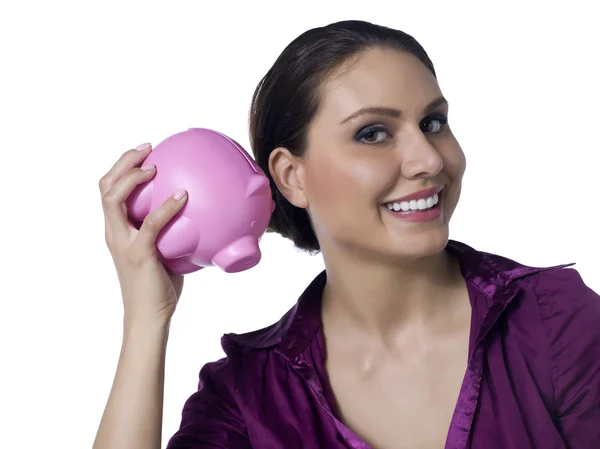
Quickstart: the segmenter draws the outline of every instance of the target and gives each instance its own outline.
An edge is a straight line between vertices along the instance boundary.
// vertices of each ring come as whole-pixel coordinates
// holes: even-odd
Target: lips
[[[392,216],[403,221],[416,223],[433,222],[442,217],[444,189],[439,188],[425,189],[384,204],[382,207]],[[431,195],[424,198],[423,195]]]
[[[433,196],[435,193],[439,194],[443,190],[444,186],[443,185],[433,187],[414,192],[403,197],[392,200],[385,203],[385,205],[390,204],[410,201],[413,200],[426,199]]]

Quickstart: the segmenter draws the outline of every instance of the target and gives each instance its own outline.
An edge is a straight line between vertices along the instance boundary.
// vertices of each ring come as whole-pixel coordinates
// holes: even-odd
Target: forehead
[[[422,108],[437,97],[442,95],[436,78],[418,58],[407,52],[403,51],[383,49],[372,49],[349,61],[332,74],[324,84],[320,94],[321,112],[336,115],[347,115],[360,108],[371,106],[380,106],[397,108],[407,113],[421,113]]]

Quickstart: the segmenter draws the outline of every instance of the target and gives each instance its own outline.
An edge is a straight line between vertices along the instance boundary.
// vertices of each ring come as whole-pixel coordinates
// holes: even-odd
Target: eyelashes
[[[379,125],[371,125],[362,129],[355,135],[354,140],[366,144],[375,144],[380,143],[388,137],[391,137],[386,127]],[[385,134],[382,139],[377,138],[382,135]]]
[[[377,124],[379,125],[370,125],[362,128],[354,135],[354,140],[360,143],[367,144],[378,144],[384,142],[387,138],[391,138],[392,136],[387,127]],[[444,131],[448,121],[448,117],[440,113],[429,115],[420,122],[419,126],[422,132],[428,134],[438,134]]]
[[[420,122],[420,127],[423,132],[438,133],[443,131],[448,122],[448,117],[442,114],[434,114],[427,117]],[[439,123],[438,124],[438,128],[434,130],[430,129],[429,125],[435,122]]]

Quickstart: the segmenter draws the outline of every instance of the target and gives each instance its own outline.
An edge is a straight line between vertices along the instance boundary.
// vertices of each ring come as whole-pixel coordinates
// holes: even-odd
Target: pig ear
[[[136,187],[126,200],[126,206],[129,217],[132,221],[141,222],[150,212],[153,193],[153,182],[151,180]]]
[[[269,181],[267,177],[258,173],[251,176],[248,182],[246,193],[246,198],[259,195],[264,193],[270,195]]]
[[[190,219],[184,216],[175,217],[169,224],[163,228],[157,239],[157,248],[161,255],[166,259],[174,259],[190,255],[198,248],[199,242],[199,234],[195,225]]]

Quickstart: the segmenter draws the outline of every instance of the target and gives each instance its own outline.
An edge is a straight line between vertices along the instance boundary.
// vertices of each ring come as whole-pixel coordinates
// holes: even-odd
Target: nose
[[[403,176],[410,179],[419,178],[429,178],[437,176],[444,167],[444,161],[438,149],[430,142],[425,134],[420,129],[411,133],[400,145],[400,150],[402,162],[401,168]]]

